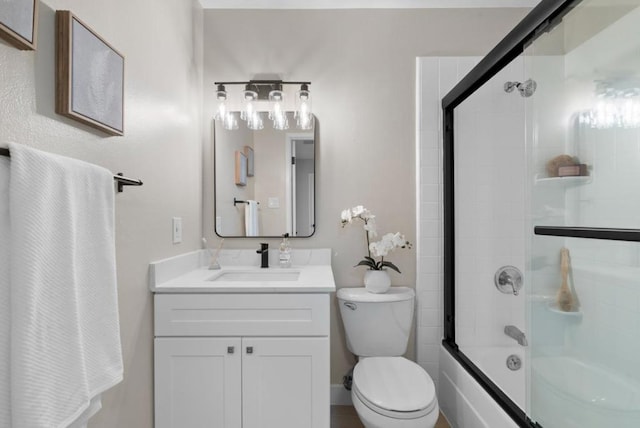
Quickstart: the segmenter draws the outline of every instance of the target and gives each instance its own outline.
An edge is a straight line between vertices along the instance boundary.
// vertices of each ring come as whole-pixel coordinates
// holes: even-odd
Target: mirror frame
[[[217,179],[216,162],[216,146],[217,144],[215,131],[216,127],[216,119],[212,120],[212,132],[213,146],[212,155],[213,177],[213,227],[215,235],[220,238],[229,239],[267,239],[282,238],[282,235],[268,235],[250,236],[228,235],[222,235],[218,233],[216,216],[217,210],[216,183]],[[314,190],[313,218],[314,220],[312,234],[304,236],[289,236],[289,238],[298,239],[310,238],[314,236],[317,230],[317,211],[316,207],[317,199],[317,176],[318,168],[317,168],[319,132],[319,122],[316,116],[313,114],[314,128],[313,126],[314,146],[314,170],[315,178],[313,186]],[[282,132],[303,133],[305,130],[293,128]],[[287,113],[292,112],[287,110]]]

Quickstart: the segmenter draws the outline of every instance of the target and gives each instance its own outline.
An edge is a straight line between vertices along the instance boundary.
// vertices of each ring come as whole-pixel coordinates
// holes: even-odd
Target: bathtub
[[[587,363],[571,357],[560,356],[558,357],[540,357],[532,360],[532,401],[531,418],[546,428],[598,428],[602,427],[633,428],[640,426],[640,383],[614,372],[607,368]]]
[[[445,348],[441,345],[440,358],[440,368],[438,397],[442,412],[448,420],[453,428],[519,428],[513,420],[474,379],[454,358]],[[482,370],[509,396],[523,409],[525,400],[525,353],[523,347],[467,347],[463,352]],[[523,363],[522,367],[516,371],[509,370],[506,365],[507,357],[513,354],[519,355]]]
[[[527,413],[531,419],[546,428],[600,428],[604,427],[627,428],[638,428],[640,419],[640,383],[603,367],[566,356],[540,357],[531,359],[531,409]],[[453,428],[517,428],[518,426],[507,414],[442,345],[441,347],[438,399],[441,409]],[[463,352],[507,394],[521,409],[525,409],[526,387],[525,383],[526,371],[524,347],[467,347]],[[518,371],[511,371],[506,366],[506,358],[514,353],[522,359],[523,365]]]

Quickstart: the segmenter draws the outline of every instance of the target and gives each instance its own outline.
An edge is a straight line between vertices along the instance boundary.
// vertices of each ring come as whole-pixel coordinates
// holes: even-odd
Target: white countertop
[[[292,250],[292,266],[288,268],[272,267],[263,269],[259,267],[259,255],[255,254],[255,250],[222,250],[220,257],[221,270],[208,270],[208,254],[204,251],[197,251],[150,263],[150,290],[156,293],[327,293],[335,291],[335,283],[330,263],[330,249],[314,249],[312,250]],[[230,272],[256,274],[275,274],[288,272],[299,273],[296,280],[222,280],[212,281],[219,275]],[[275,261],[273,256],[275,252],[270,252],[270,266]]]

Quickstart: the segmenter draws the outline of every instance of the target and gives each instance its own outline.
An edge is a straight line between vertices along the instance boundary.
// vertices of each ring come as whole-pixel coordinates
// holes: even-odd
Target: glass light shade
[[[237,130],[238,128],[238,122],[236,116],[231,112],[226,112],[223,122],[224,129],[229,130]]]
[[[273,128],[277,130],[285,130],[289,128],[288,120],[284,108],[284,94],[282,90],[272,90],[269,94],[269,99],[271,106],[269,113],[269,119],[272,120]]]
[[[264,125],[263,120],[259,112],[255,111],[253,111],[251,115],[246,120],[248,129],[253,130],[260,130],[264,128]]]
[[[242,92],[243,95],[242,102],[241,119],[247,121],[251,120],[256,112],[256,108],[255,103],[258,98],[258,93],[254,91],[248,89]]]
[[[634,94],[621,97],[617,96],[601,98],[592,109],[586,111],[580,114],[579,121],[581,123],[597,129],[622,128],[636,128],[640,127],[640,97]]]
[[[579,114],[579,123],[585,125],[598,129],[621,128],[640,128],[640,88],[637,81],[617,80],[612,81],[602,80],[597,80],[596,83],[594,107]]]
[[[298,128],[307,130],[312,129],[313,125],[313,118],[311,104],[311,95],[309,91],[306,87],[306,85],[302,85],[304,86],[296,93],[296,106],[295,115],[297,126]]]
[[[219,120],[224,119],[226,116],[228,111],[227,102],[227,93],[224,89],[225,86],[219,85],[216,93],[217,105],[215,114],[214,119]]]

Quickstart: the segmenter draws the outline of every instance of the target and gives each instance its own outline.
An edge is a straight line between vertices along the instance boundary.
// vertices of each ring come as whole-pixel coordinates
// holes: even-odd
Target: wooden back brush
[[[569,258],[569,250],[563,247],[560,252],[561,260],[560,264],[562,281],[560,288],[557,295],[557,303],[559,308],[563,311],[568,312],[572,311],[574,303],[574,299],[568,284]]]

